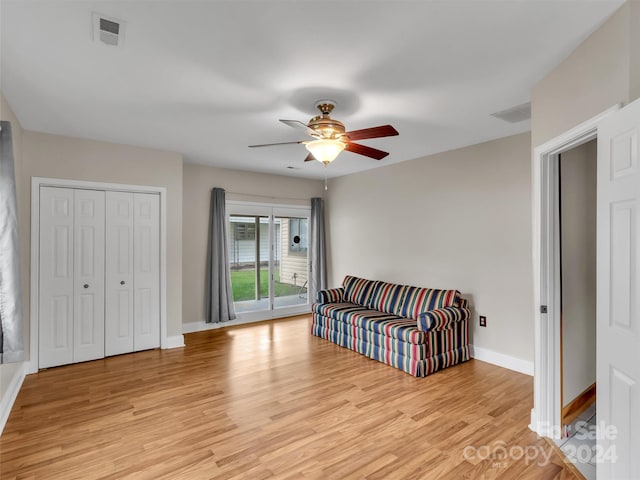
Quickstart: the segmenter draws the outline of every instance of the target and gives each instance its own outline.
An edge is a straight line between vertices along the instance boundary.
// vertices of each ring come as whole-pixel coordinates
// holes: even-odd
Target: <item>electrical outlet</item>
[[[486,327],[486,316],[479,316],[479,323],[480,327]]]

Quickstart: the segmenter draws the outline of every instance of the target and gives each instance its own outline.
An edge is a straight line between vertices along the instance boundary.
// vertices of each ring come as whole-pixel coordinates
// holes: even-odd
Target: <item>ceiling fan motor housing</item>
[[[345,132],[345,125],[339,121],[330,118],[329,115],[319,115],[311,119],[308,125],[308,127],[318,132],[322,139],[338,139],[342,137]]]
[[[339,139],[345,134],[345,127],[342,122],[330,118],[330,114],[335,107],[335,102],[331,100],[319,100],[314,106],[320,110],[321,114],[312,118],[308,123],[308,127],[318,132],[323,139]]]

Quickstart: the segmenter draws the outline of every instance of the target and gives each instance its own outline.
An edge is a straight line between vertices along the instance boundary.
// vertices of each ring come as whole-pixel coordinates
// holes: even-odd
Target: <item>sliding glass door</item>
[[[274,218],[274,223],[278,228],[279,234],[276,239],[276,246],[278,257],[275,263],[275,275],[277,279],[274,283],[274,308],[307,304],[308,268],[308,217],[299,216],[282,216]]]
[[[229,236],[229,257],[234,301],[236,313],[267,309],[269,298],[269,217],[264,216],[230,215],[228,228]]]
[[[233,295],[236,312],[240,319],[261,319],[285,316],[308,311],[309,303],[307,294],[308,280],[308,229],[310,210],[306,208],[272,206],[234,202],[227,202],[229,243],[229,258]]]

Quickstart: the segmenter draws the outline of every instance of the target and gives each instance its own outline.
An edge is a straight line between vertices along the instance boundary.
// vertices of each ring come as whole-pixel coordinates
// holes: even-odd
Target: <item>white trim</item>
[[[270,319],[257,320],[253,319],[236,319],[231,321],[218,323],[207,323],[204,321],[195,322],[183,323],[183,334],[193,333],[202,331],[218,329],[232,326],[262,322]]]
[[[29,373],[34,373],[38,371],[39,359],[38,337],[39,327],[39,304],[38,300],[39,294],[39,212],[39,197],[40,183],[37,178],[32,177],[31,188],[31,236],[30,243],[31,247],[30,260],[30,346],[29,365],[28,369]]]
[[[167,337],[167,298],[166,294],[167,258],[167,241],[166,200],[167,192],[165,187],[122,184],[63,179],[38,177],[32,177],[31,186],[31,240],[30,295],[30,359],[28,365],[28,373],[34,373],[38,371],[39,359],[38,338],[39,330],[38,326],[39,316],[38,304],[39,288],[39,239],[40,187],[46,186],[89,189],[111,191],[122,191],[136,193],[157,193],[160,197],[160,317],[160,348],[173,348]]]
[[[183,323],[182,328],[183,334],[185,334],[234,326],[248,324],[257,323],[265,321],[286,318],[293,316],[309,314],[311,313],[309,305],[301,305],[302,308],[291,310],[288,309],[286,314],[278,310],[271,311],[249,312],[247,313],[260,313],[261,315],[255,315],[239,314],[235,320],[219,323],[206,323],[203,319],[202,321]],[[274,315],[266,316],[264,313],[271,313]]]
[[[311,206],[304,206],[227,200],[225,203],[227,220],[228,224],[232,215],[263,216],[268,218],[269,258],[269,272],[273,273],[275,269],[275,251],[273,247],[276,243],[276,237],[274,225],[275,217],[285,217],[289,216],[310,219],[311,215]],[[264,310],[237,313],[235,320],[216,326],[212,326],[203,322],[191,322],[187,324],[190,332],[220,328],[224,326],[243,324],[301,314],[309,313],[311,304],[308,298],[306,302],[297,305],[282,307],[275,307],[274,286],[274,276],[270,274],[268,285],[268,307]],[[307,251],[307,278],[310,279],[310,264],[309,251]],[[183,332],[185,327],[183,323]]]
[[[28,362],[22,362],[18,370],[9,384],[0,401],[0,435],[1,435],[8,419],[12,408],[25,378],[29,366]]]
[[[160,328],[161,332],[160,341],[160,348],[163,349],[173,348],[167,336],[167,246],[167,220],[166,216],[167,208],[166,188],[158,187],[162,188],[160,195],[160,321],[161,323]],[[180,347],[185,345],[182,340]]]
[[[163,349],[167,349],[180,348],[185,346],[184,339],[184,337],[181,333],[180,335],[170,336],[166,338],[166,341],[164,346],[162,346]]]
[[[605,118],[622,107],[619,103],[553,139],[534,148],[532,155],[532,222],[534,325],[534,407],[531,412],[531,421],[530,428],[540,435],[559,438],[561,418],[560,331],[560,285],[558,204],[558,159],[560,154],[596,138],[598,124]],[[541,314],[540,305],[547,305],[547,314]]]
[[[298,204],[277,203],[249,201],[233,200],[226,200],[226,206],[238,207],[237,210],[241,215],[245,212],[250,215],[260,214],[260,209],[264,208],[269,210],[273,208],[281,209],[302,210],[310,211],[310,204],[306,205]],[[243,208],[247,206],[247,209]]]
[[[534,366],[533,362],[508,355],[488,349],[480,347],[470,344],[471,357],[477,360],[483,361],[494,365],[512,370],[521,373],[532,376],[534,372]]]

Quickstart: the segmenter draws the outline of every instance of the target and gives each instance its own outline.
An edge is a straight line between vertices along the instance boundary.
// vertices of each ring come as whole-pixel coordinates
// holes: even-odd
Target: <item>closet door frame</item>
[[[31,186],[31,244],[30,267],[30,358],[28,364],[28,373],[34,373],[38,371],[39,359],[39,287],[40,283],[39,274],[40,202],[40,187],[55,187],[138,193],[154,193],[159,195],[160,201],[160,338],[160,348],[172,348],[167,337],[166,272],[167,257],[166,248],[166,188],[162,187],[96,182],[41,177],[32,177]]]

